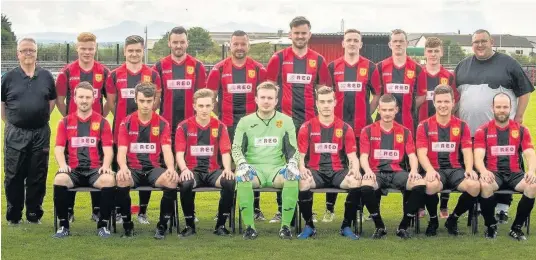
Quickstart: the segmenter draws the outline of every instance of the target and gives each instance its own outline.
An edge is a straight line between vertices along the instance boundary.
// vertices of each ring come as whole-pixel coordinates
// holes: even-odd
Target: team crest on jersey
[[[440,80],[440,84],[444,85],[448,85],[448,78],[443,78],[443,76]]]
[[[413,79],[415,75],[415,71],[413,70],[409,70],[406,72],[406,76],[410,79]]]
[[[99,122],[95,122],[91,124],[91,128],[94,132],[95,131],[99,130],[100,126],[100,123]]]
[[[404,138],[403,134],[397,134],[396,136],[396,140],[398,143],[402,143],[404,142]]]
[[[368,69],[366,68],[360,68],[359,72],[360,76],[366,76],[368,71]]]
[[[316,60],[310,59],[309,61],[309,65],[311,68],[315,68],[316,66]]]
[[[516,139],[517,138],[519,137],[519,131],[517,130],[512,130],[511,133],[512,138]]]
[[[283,121],[281,120],[277,120],[276,123],[276,127],[281,128],[283,125]]]
[[[458,136],[460,133],[460,128],[454,127],[456,128],[452,128],[452,133],[454,136]]]
[[[218,129],[217,128],[213,128],[211,132],[213,137],[216,137],[214,138],[218,137]]]
[[[143,80],[143,82],[151,82],[151,76],[147,75],[144,75]]]
[[[151,132],[154,136],[158,136],[159,134],[159,127],[152,127]]]
[[[343,133],[342,129],[336,129],[335,132],[337,138],[341,138],[343,134]]]
[[[103,75],[101,74],[95,74],[95,79],[97,82],[101,82],[103,79]]]
[[[248,70],[248,76],[251,78],[255,78],[256,74],[255,70]]]
[[[194,73],[194,67],[192,66],[187,66],[187,73],[191,75],[192,74]]]

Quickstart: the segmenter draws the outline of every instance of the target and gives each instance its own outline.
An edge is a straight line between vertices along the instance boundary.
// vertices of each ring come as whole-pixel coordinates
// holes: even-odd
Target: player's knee
[[[225,178],[221,178],[220,180],[220,184],[223,190],[229,191],[233,191],[235,188],[236,183],[234,179],[229,180]]]
[[[310,189],[310,181],[305,179],[300,179],[299,184],[299,190],[302,191],[306,191]]]
[[[477,181],[472,180],[468,182],[466,186],[467,187],[466,192],[470,194],[471,196],[476,197],[480,192],[481,184]]]
[[[358,188],[360,183],[359,182],[359,181],[353,178],[350,178],[346,180],[346,181],[348,188]]]
[[[192,189],[193,191],[195,181],[192,179],[190,180],[184,181],[179,184],[179,185],[181,192],[192,192]]]
[[[528,197],[529,198],[534,198],[536,195],[536,184],[529,184],[531,185],[527,185],[524,191],[524,195]]]
[[[484,198],[488,198],[492,196],[494,192],[493,187],[492,185],[484,181],[481,181],[480,184],[480,195]]]
[[[59,173],[55,176],[54,181],[54,185],[69,186],[70,182],[71,182],[70,178],[67,174],[63,173]]]
[[[99,177],[98,181],[100,185],[101,188],[107,187],[111,187],[115,186],[115,179],[112,175],[108,174],[103,174]]]

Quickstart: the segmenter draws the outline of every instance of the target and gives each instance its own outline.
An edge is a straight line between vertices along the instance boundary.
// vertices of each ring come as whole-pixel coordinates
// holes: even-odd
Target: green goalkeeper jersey
[[[299,153],[297,146],[295,127],[292,119],[288,116],[276,111],[274,116],[270,119],[264,120],[259,117],[256,112],[242,118],[236,127],[234,139],[232,147],[232,156],[237,166],[244,162],[255,166],[284,166],[292,157],[299,163]]]

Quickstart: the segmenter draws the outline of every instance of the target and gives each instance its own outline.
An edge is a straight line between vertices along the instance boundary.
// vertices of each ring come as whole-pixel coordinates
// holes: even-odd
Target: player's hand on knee
[[[478,176],[475,171],[471,170],[467,170],[469,171],[466,171],[464,175],[465,175],[465,178],[477,181],[478,180]]]
[[[233,180],[234,178],[234,174],[231,170],[227,169],[224,169],[222,172],[222,178],[226,179],[227,180]]]
[[[371,170],[365,170],[365,175],[363,176],[363,180],[373,180],[371,181],[376,182],[376,178],[375,173]]]
[[[303,166],[300,170],[301,176],[304,180],[310,180],[308,179],[312,178],[312,174],[310,170],[304,167]]]
[[[436,180],[436,178],[439,182],[441,178],[438,172],[434,170],[427,172],[425,177],[427,182],[432,182]]]
[[[347,177],[351,177],[355,179],[356,180],[361,180],[362,178],[361,173],[358,171],[360,170],[350,169],[347,175]]]
[[[103,166],[100,168],[99,169],[98,173],[102,175],[103,174],[112,174],[113,172],[109,166]]]
[[[411,171],[409,174],[408,178],[410,182],[415,182],[423,178],[422,177],[422,176],[416,172],[415,171]]]
[[[493,173],[486,169],[479,174],[481,174],[480,179],[481,179],[485,182],[489,183],[490,185],[495,179],[495,177]]]
[[[241,182],[245,182],[252,181],[255,175],[257,174],[255,169],[250,165],[246,163],[241,163],[236,169],[236,177],[237,181]]]
[[[536,182],[536,175],[535,171],[532,171],[530,170],[526,172],[524,178],[526,183],[529,184],[535,184]]]
[[[60,168],[58,170],[59,173],[65,173],[67,174],[71,172],[71,168],[67,165],[63,165],[65,166],[60,166]]]
[[[123,182],[129,180],[131,173],[129,169],[127,168],[122,168],[124,169],[120,169],[117,174],[117,179],[119,182]]]
[[[167,169],[164,174],[168,177],[169,181],[173,183],[177,183],[179,180],[179,176],[175,169]]]
[[[193,179],[194,177],[193,173],[189,169],[185,169],[185,170],[181,172],[179,180],[181,182],[187,181]]]

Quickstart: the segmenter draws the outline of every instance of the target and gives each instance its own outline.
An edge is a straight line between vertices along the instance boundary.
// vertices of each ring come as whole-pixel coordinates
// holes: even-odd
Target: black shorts
[[[193,172],[196,185],[195,187],[216,187],[216,183],[218,179],[221,175],[223,171],[220,169],[214,171],[210,173],[206,171],[202,171],[194,169],[192,172]]]
[[[441,179],[439,180],[441,181],[443,185],[443,189],[446,189],[457,190],[460,183],[464,181],[465,177],[465,169],[459,168],[455,169],[442,169],[438,170]]]
[[[75,187],[93,187],[94,183],[97,181],[100,176],[98,171],[99,171],[98,167],[97,169],[83,170],[82,171],[72,170],[70,174],[68,174]]]
[[[494,172],[495,178],[495,180],[499,187],[499,190],[504,189],[515,190],[515,187],[523,180],[524,176],[524,172],[513,173],[505,172]]]
[[[387,189],[391,188],[401,190],[401,191],[406,190],[409,174],[407,171],[400,171],[398,172],[380,172],[376,173],[376,180],[379,189],[383,189],[381,190],[386,194]]]
[[[155,187],[156,182],[161,175],[167,170],[163,168],[154,168],[146,171],[130,169],[131,171],[132,178],[134,183],[134,187],[144,186],[148,186]]]
[[[357,136],[356,139],[356,155],[359,160],[360,157],[360,140],[359,138],[361,137]]]
[[[343,169],[345,170],[335,171],[323,171],[311,170],[312,176],[316,185],[316,188],[340,188],[341,183],[343,182],[349,171],[348,169]]]

